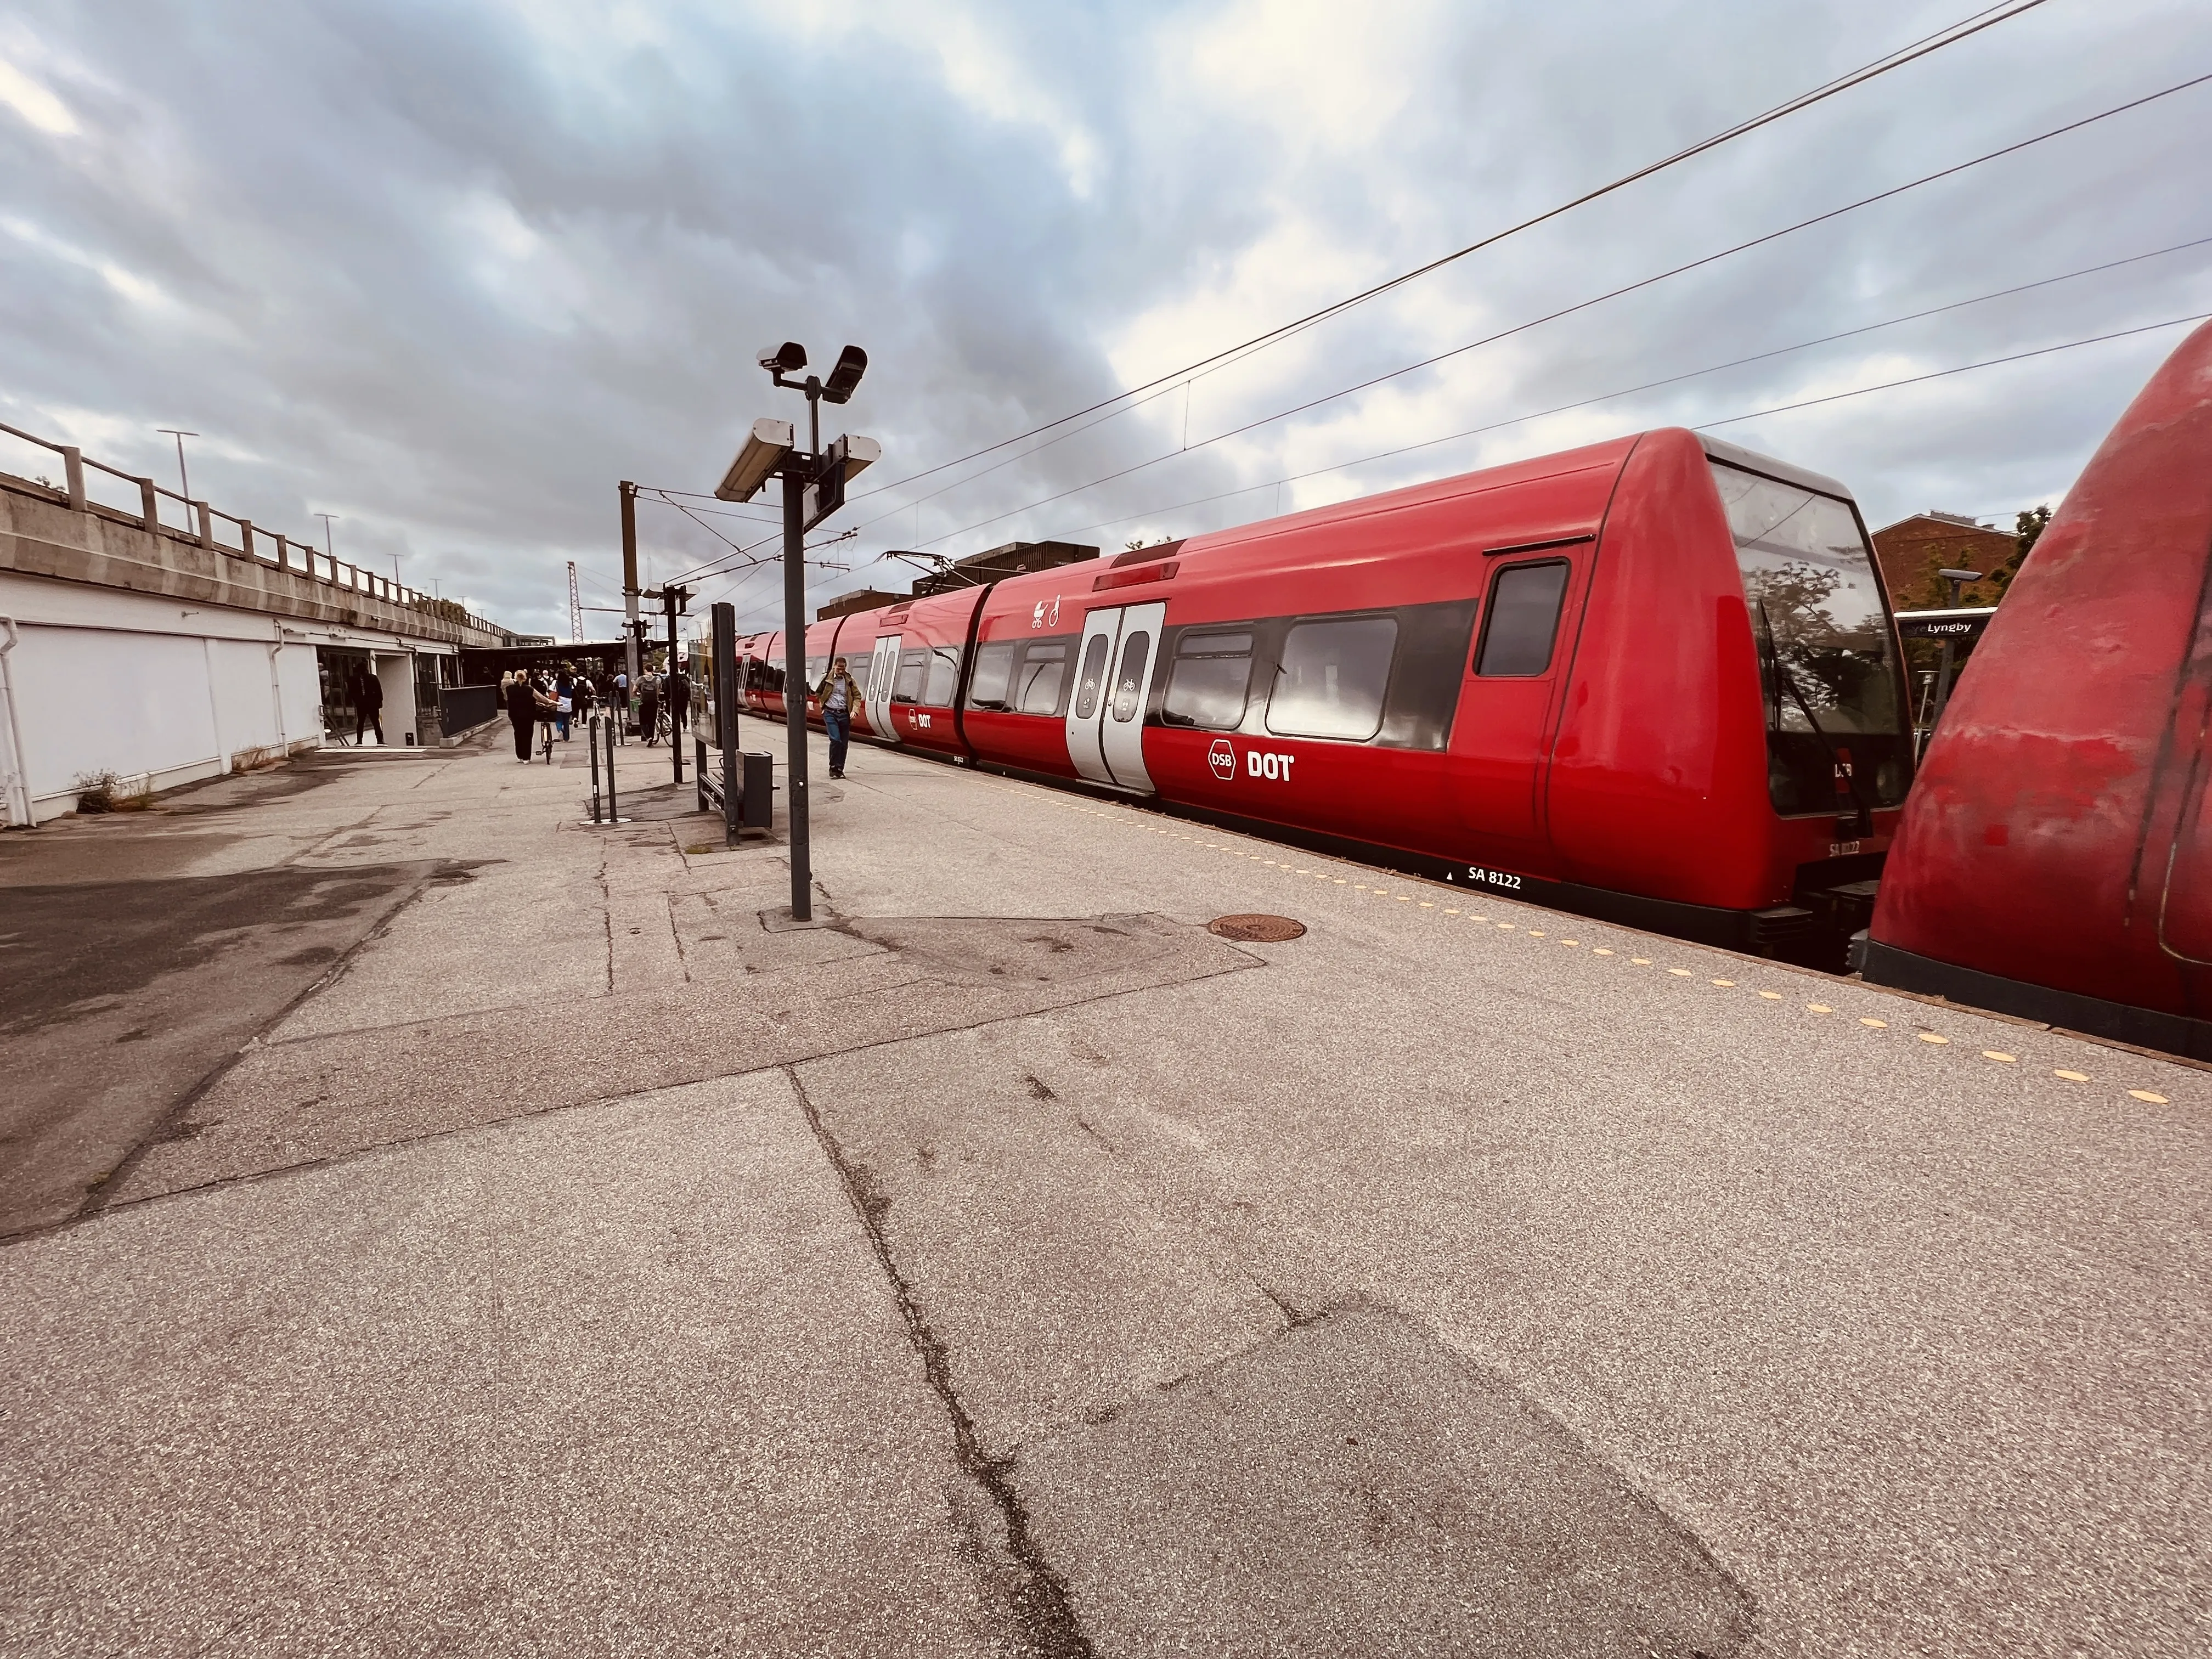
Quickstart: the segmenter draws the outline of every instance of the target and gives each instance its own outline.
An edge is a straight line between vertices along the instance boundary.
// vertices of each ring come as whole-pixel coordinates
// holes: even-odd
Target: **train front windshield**
[[[1872,556],[1854,514],[1844,502],[1715,461],[1711,465],[1734,539],[1759,661],[1768,743],[1770,796],[1778,814],[1844,812],[1900,805],[1907,791],[1911,747],[1901,674]]]

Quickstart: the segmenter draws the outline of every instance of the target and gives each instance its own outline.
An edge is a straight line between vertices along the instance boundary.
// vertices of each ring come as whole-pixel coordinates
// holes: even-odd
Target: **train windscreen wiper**
[[[1825,750],[1836,775],[1844,777],[1855,805],[1856,832],[1863,837],[1873,834],[1873,814],[1856,774],[1856,766],[1847,767],[1841,762],[1838,750],[1811,710],[1798,685],[1793,666],[1785,661],[1775,646],[1771,622],[1763,599],[1759,602],[1759,615],[1765,629],[1767,651],[1778,679],[1784,683]]]

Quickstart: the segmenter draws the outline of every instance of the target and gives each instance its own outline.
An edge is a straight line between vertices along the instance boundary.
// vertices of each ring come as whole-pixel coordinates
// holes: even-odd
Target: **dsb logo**
[[[1266,752],[1255,749],[1248,750],[1244,757],[1246,774],[1249,778],[1288,782],[1296,757],[1288,753]],[[1209,748],[1208,763],[1215,776],[1224,782],[1235,780],[1237,773],[1237,757],[1234,746],[1225,738],[1217,738]]]

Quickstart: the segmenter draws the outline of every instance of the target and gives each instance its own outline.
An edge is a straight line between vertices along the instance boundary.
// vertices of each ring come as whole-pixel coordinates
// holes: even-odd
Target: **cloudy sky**
[[[2212,9],[2199,0],[2058,0],[1209,374],[1182,377],[1092,429],[903,480],[1188,364],[1552,206],[1967,16],[1980,0],[1460,0],[1459,4],[858,3],[822,7],[645,0],[0,0],[0,420],[175,483],[165,426],[191,428],[193,494],[301,538],[333,514],[337,550],[526,630],[567,635],[566,561],[582,567],[586,605],[618,604],[617,481],[709,491],[752,418],[803,409],[754,367],[762,343],[792,337],[825,364],[848,340],[872,354],[862,391],[833,424],[878,437],[885,458],[814,558],[813,597],[910,579],[889,548],[959,556],[1009,540],[1063,537],[1118,550],[1661,424],[1692,424],[1847,479],[1875,525],[1929,506],[1996,517],[2060,495],[2131,393],[2185,331],[2177,325],[1782,413],[1758,412],[2211,310],[2212,236],[2212,83],[2189,89],[1280,421],[1265,417],[2212,70]],[[775,530],[770,498],[702,524],[652,501],[640,524],[654,580],[708,563]],[[774,570],[709,576],[698,590],[765,623],[778,604]],[[0,444],[0,471],[33,471],[31,456]]]

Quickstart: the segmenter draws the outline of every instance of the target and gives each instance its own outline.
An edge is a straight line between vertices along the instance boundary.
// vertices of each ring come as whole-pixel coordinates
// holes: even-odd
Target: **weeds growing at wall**
[[[73,781],[77,793],[76,810],[81,815],[145,811],[154,798],[149,778],[141,777],[135,789],[129,789],[112,769],[79,775]]]

